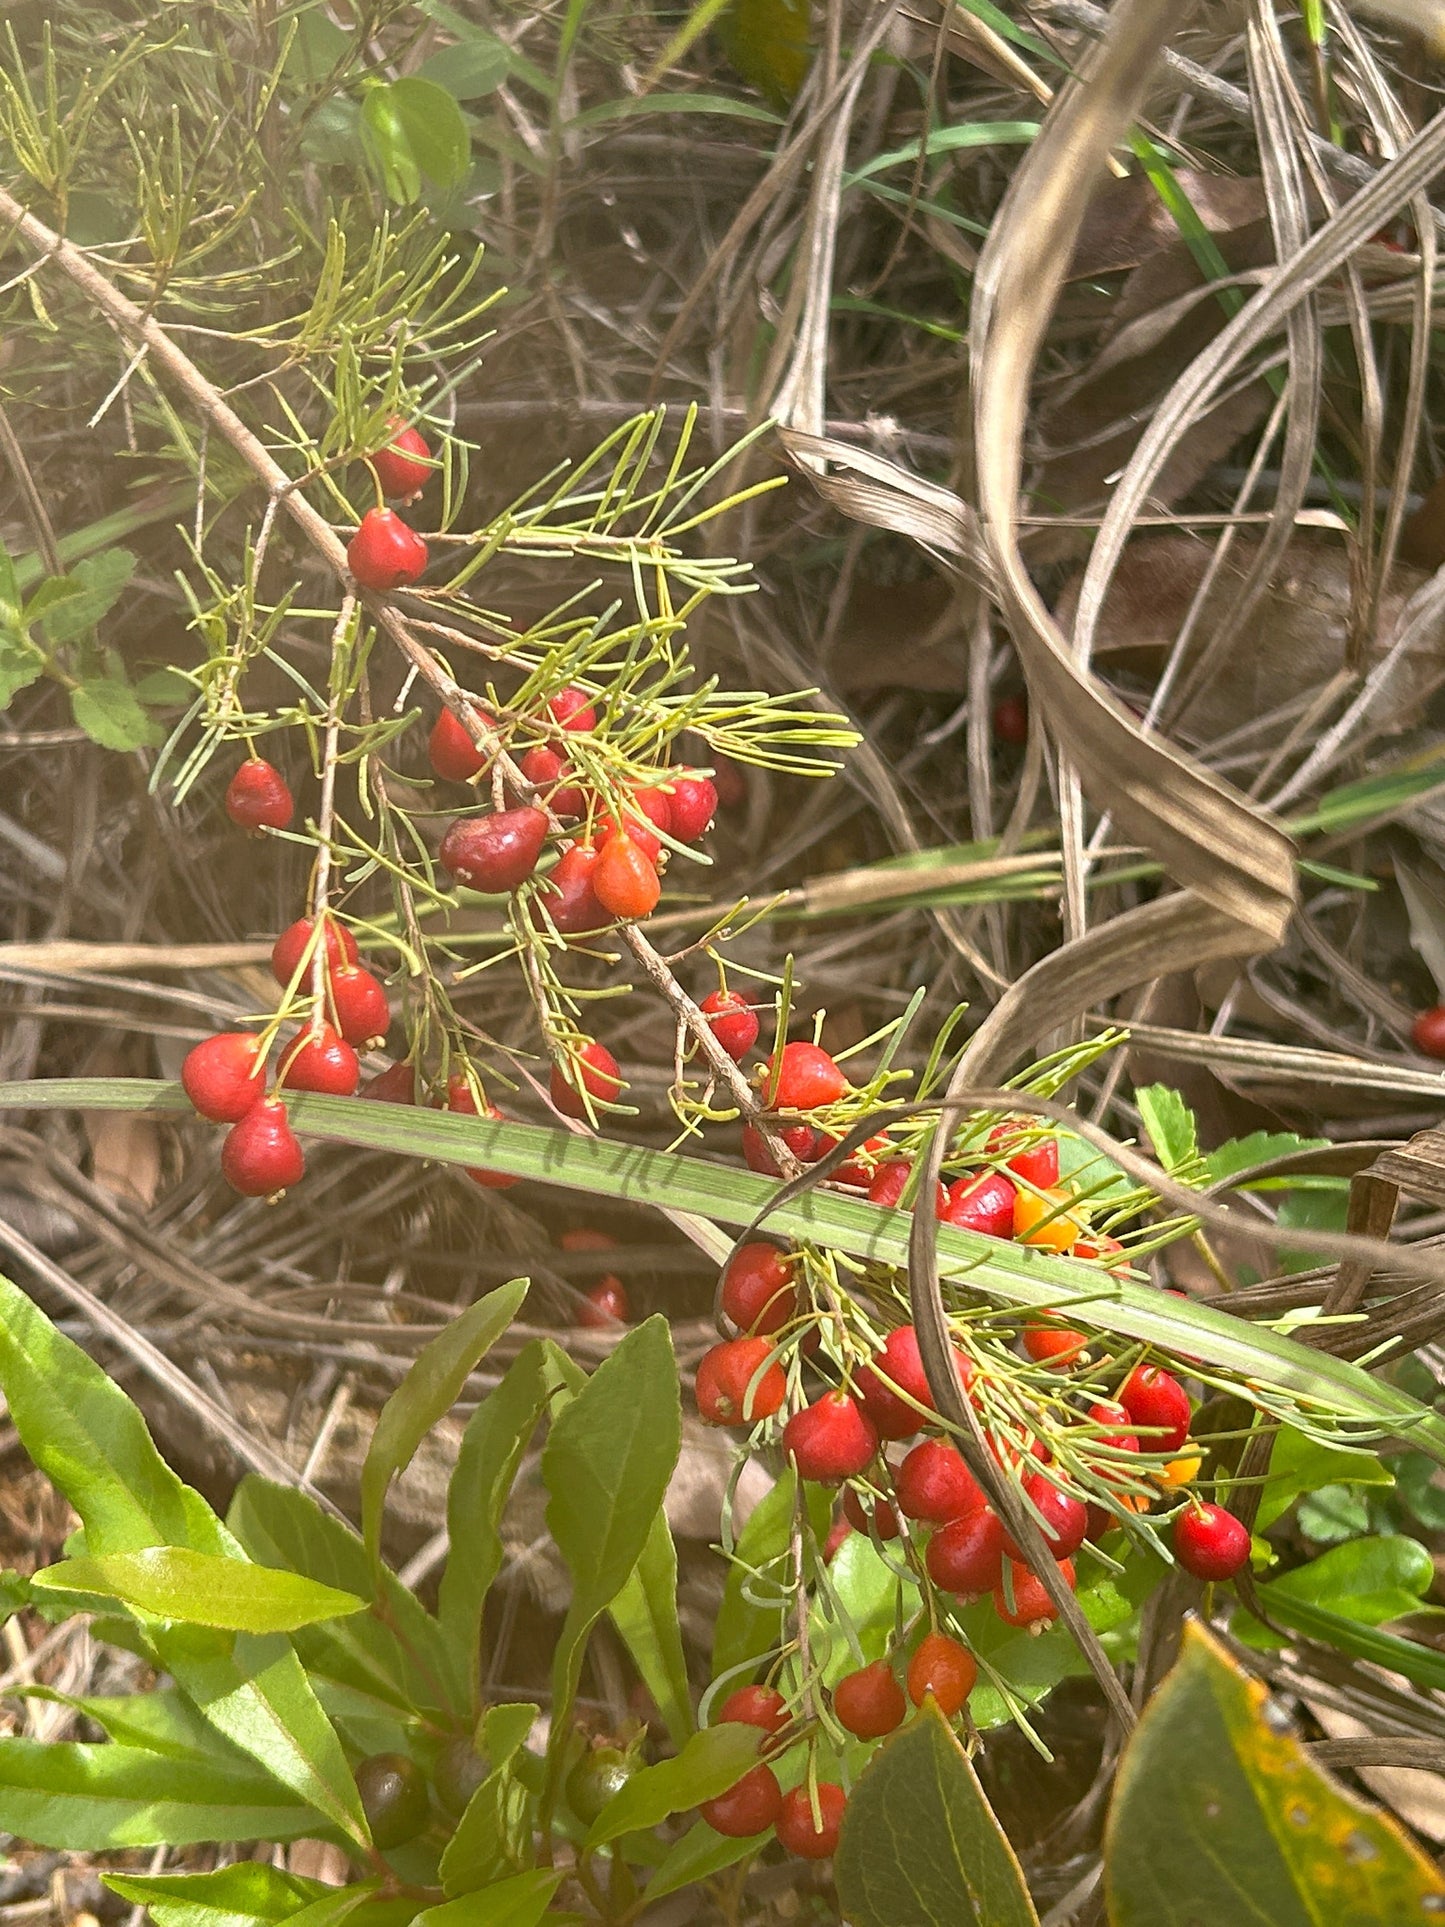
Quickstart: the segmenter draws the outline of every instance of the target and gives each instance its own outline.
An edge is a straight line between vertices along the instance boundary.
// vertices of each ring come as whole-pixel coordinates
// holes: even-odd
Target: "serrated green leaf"
[[[1230,1139],[1205,1155],[1206,1182],[1215,1185],[1248,1170],[1303,1151],[1326,1148],[1329,1140],[1300,1136],[1294,1133],[1258,1131],[1241,1138]]]
[[[834,1871],[843,1914],[852,1927],[1009,1927],[1038,1927],[1038,1920],[1017,1862],[958,1741],[931,1700],[923,1712],[880,1748],[859,1780],[845,1809]]]
[[[53,643],[61,644],[81,638],[99,623],[119,599],[132,577],[137,566],[136,557],[127,549],[115,547],[85,557],[74,563],[64,581],[76,586],[79,592],[57,601],[44,617],[45,632]]]
[[[694,1734],[675,1758],[639,1770],[607,1803],[588,1834],[587,1847],[592,1850],[634,1831],[652,1828],[675,1813],[691,1809],[731,1788],[756,1762],[763,1734],[756,1728],[726,1722]]]
[[[14,696],[33,684],[44,673],[45,659],[43,652],[24,635],[0,624],[0,712],[8,707]]]
[[[148,1910],[157,1927],[253,1927],[253,1923],[280,1923],[330,1891],[319,1881],[294,1875],[260,1862],[245,1860],[208,1872],[143,1876],[109,1873],[101,1875],[104,1884],[119,1897]]]
[[[472,1370],[513,1321],[526,1295],[529,1281],[520,1278],[498,1288],[469,1307],[425,1346],[379,1415],[360,1478],[363,1536],[368,1553],[378,1562],[383,1505],[391,1480],[406,1468],[424,1437],[452,1407]]]
[[[118,751],[128,751],[160,742],[161,734],[129,684],[111,677],[98,677],[80,683],[70,691],[70,703],[75,722],[94,741],[102,747]]]
[[[1159,1161],[1165,1170],[1171,1172],[1192,1160],[1198,1153],[1197,1128],[1194,1114],[1178,1091],[1161,1083],[1136,1088],[1135,1097],[1145,1129]]]
[[[1148,1703],[1122,1757],[1106,1830],[1105,1859],[1109,1919],[1113,1927],[1241,1927],[1248,1920],[1274,1927],[1381,1927],[1384,1922],[1423,1921],[1445,1898],[1445,1880],[1389,1817],[1368,1807],[1311,1765],[1298,1741],[1264,1718],[1265,1689],[1244,1675],[1196,1620],[1186,1621],[1181,1658]]]
[[[361,1611],[364,1600],[297,1574],[180,1547],[166,1546],[104,1557],[73,1558],[35,1572],[31,1584],[119,1599],[124,1605],[154,1617],[231,1630],[254,1632],[281,1632]]]

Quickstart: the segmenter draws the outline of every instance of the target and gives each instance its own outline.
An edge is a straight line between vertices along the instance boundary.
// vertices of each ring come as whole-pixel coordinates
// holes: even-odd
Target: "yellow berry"
[[[1073,1193],[1062,1187],[1036,1192],[1020,1189],[1014,1198],[1013,1233],[1015,1240],[1061,1253],[1068,1252],[1087,1228],[1068,1208],[1073,1201]]]

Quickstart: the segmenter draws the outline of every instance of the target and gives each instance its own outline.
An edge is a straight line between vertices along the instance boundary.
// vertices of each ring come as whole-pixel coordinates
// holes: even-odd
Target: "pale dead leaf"
[[[1415,867],[1397,853],[1394,863],[1394,872],[1409,918],[1411,943],[1428,969],[1441,999],[1445,1002],[1445,877],[1435,865]]]

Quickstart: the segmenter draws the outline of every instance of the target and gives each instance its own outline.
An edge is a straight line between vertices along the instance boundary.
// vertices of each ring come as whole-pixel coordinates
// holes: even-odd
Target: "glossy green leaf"
[[[449,1899],[474,1893],[527,1868],[531,1858],[532,1802],[506,1759],[496,1764],[474,1793],[442,1855],[439,1870],[443,1890]]]
[[[562,1878],[561,1873],[541,1868],[510,1877],[481,1890],[423,1910],[416,1915],[414,1927],[534,1927],[543,1917]]]
[[[681,1746],[696,1729],[677,1605],[677,1550],[664,1512],[658,1511],[636,1567],[608,1609],[610,1618],[628,1649],[675,1745]]]
[[[452,94],[431,80],[414,74],[391,82],[389,91],[398,111],[405,136],[423,176],[442,189],[454,186],[465,177],[470,161],[470,141],[466,123]]]
[[[75,723],[100,747],[118,751],[129,751],[160,742],[162,733],[147,712],[131,686],[118,678],[101,676],[85,680],[70,690],[70,704]]]
[[[678,1378],[667,1321],[659,1314],[630,1331],[553,1422],[542,1460],[542,1477],[550,1496],[546,1523],[573,1576],[573,1594],[555,1652],[553,1670],[553,1728],[564,1730],[575,1695],[587,1636],[598,1617],[619,1594],[642,1555],[662,1503],[680,1448],[680,1399]]]
[[[1293,1427],[1282,1426],[1275,1438],[1271,1451],[1267,1481],[1261,1496],[1255,1530],[1265,1532],[1299,1497],[1333,1484],[1390,1486],[1394,1475],[1375,1453],[1320,1443]]]
[[[254,1774],[255,1764],[230,1744],[174,1687],[155,1687],[137,1694],[71,1696],[45,1686],[26,1689],[33,1696],[56,1699],[97,1724],[107,1737],[129,1747],[152,1751],[180,1762],[207,1758],[233,1771]]]
[[[173,1759],[116,1744],[44,1743],[18,1738],[0,1739],[0,1828],[33,1846],[93,1852],[126,1846],[183,1845],[201,1841],[289,1840],[316,1832],[317,1813],[253,1771],[235,1771],[193,1758],[180,1771]]]
[[[758,1850],[757,1838],[735,1838],[721,1835],[700,1819],[670,1848],[647,1883],[647,1900],[654,1901],[708,1879]]]
[[[244,1860],[209,1872],[143,1876],[108,1873],[102,1876],[104,1884],[121,1898],[147,1910],[156,1927],[253,1927],[253,1923],[280,1923],[329,1892],[322,1882],[297,1876],[261,1862]]]
[[[405,125],[388,83],[380,83],[368,89],[361,108],[360,128],[365,146],[380,171],[384,193],[390,201],[403,205],[416,201],[421,191],[421,172],[407,138]]]
[[[760,1729],[726,1722],[694,1734],[676,1757],[638,1771],[604,1808],[588,1834],[589,1849],[604,1845],[630,1832],[651,1828],[675,1813],[691,1809],[731,1788],[756,1762],[762,1735]]]
[[[392,1479],[406,1468],[425,1435],[453,1406],[472,1370],[512,1322],[526,1295],[529,1281],[520,1278],[494,1290],[465,1310],[422,1350],[397,1389],[382,1407],[363,1466],[360,1480],[363,1538],[369,1555],[378,1560],[385,1495]]]
[[[1275,1603],[1290,1600],[1319,1605],[1346,1617],[1372,1626],[1414,1612],[1436,1579],[1432,1555],[1416,1540],[1404,1535],[1371,1535],[1331,1548],[1306,1564],[1259,1588],[1261,1600],[1272,1610]]]
[[[1265,1689],[1247,1677],[1197,1622],[1189,1621],[1179,1662],[1150,1699],[1122,1757],[1106,1831],[1106,1879],[1111,1927],[1371,1927],[1428,1919],[1445,1902],[1445,1880],[1389,1817],[1367,1806],[1310,1764],[1298,1741],[1265,1716]]]
[[[131,1608],[156,1617],[212,1627],[252,1632],[282,1632],[362,1610],[364,1602],[353,1594],[322,1585],[302,1575],[179,1547],[155,1547],[132,1553],[67,1560],[34,1573],[32,1585],[113,1597]]]
[[[860,1778],[845,1810],[834,1870],[842,1910],[851,1927],[1038,1927],[1038,1919],[1015,1857],[953,1732],[930,1701],[923,1711],[881,1747]]]
[[[399,1897],[378,1899],[374,1880],[328,1890],[304,1909],[290,1917],[289,1927],[342,1927],[342,1923],[350,1922],[352,1927],[409,1927],[416,1910],[416,1901]]]
[[[1436,1692],[1445,1691],[1445,1654],[1409,1639],[1368,1626],[1310,1602],[1283,1597],[1273,1603],[1271,1615],[1281,1623],[1352,1656],[1408,1678],[1417,1685]],[[1259,1637],[1252,1641],[1245,1637],[1253,1623],[1240,1617],[1231,1629],[1247,1643],[1264,1643]]]

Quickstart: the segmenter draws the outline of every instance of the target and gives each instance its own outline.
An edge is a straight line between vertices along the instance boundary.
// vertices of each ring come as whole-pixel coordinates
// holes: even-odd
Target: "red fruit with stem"
[[[605,1046],[595,1040],[589,1040],[563,1062],[553,1063],[549,1086],[551,1100],[555,1108],[568,1118],[583,1119],[588,1115],[583,1093],[590,1097],[597,1106],[615,1102],[624,1084],[617,1062]]]
[[[432,768],[437,777],[456,782],[468,782],[486,769],[490,760],[489,754],[477,748],[468,730],[451,710],[442,709],[428,737],[428,756]],[[494,719],[478,711],[479,721],[489,728],[494,727]]]
[[[766,1338],[745,1337],[729,1340],[711,1348],[698,1363],[695,1378],[695,1393],[699,1414],[705,1423],[722,1426],[752,1424],[772,1416],[782,1407],[787,1391],[787,1379],[779,1363],[765,1364],[774,1348]],[[765,1366],[755,1387],[749,1392],[755,1376]]]
[[[271,951],[271,968],[277,981],[283,988],[290,985],[305,961],[309,963],[314,952],[312,945],[313,920],[301,917],[278,936]],[[325,942],[327,966],[333,966],[344,962],[354,964],[359,960],[358,945],[350,930],[328,916],[325,920]]]
[[[1023,1349],[1033,1362],[1045,1364],[1053,1369],[1064,1370],[1077,1362],[1084,1352],[1088,1341],[1086,1335],[1072,1328],[1043,1319],[1026,1322],[1022,1334]]]
[[[717,1832],[729,1838],[745,1838],[761,1833],[774,1825],[781,1811],[782,1793],[776,1776],[768,1764],[759,1764],[751,1769],[726,1792],[699,1804],[698,1811],[702,1819]]]
[[[699,1006],[720,1046],[734,1062],[740,1061],[757,1041],[761,1024],[758,1015],[744,994],[733,990],[720,989],[712,992],[702,999]]]
[[[752,1171],[772,1176],[782,1176],[781,1168],[775,1159],[762,1132],[754,1124],[743,1124],[741,1134],[742,1148],[745,1162]],[[784,1126],[775,1122],[773,1127],[776,1134],[801,1163],[810,1163],[818,1156],[820,1137],[811,1125],[804,1124]]]
[[[884,1542],[898,1537],[901,1529],[898,1515],[891,1503],[884,1499],[873,1500],[869,1506],[855,1488],[847,1487],[842,1496],[842,1514],[849,1526],[866,1536],[871,1530]]]
[[[384,594],[415,582],[425,571],[429,559],[426,541],[389,508],[368,510],[346,548],[348,567],[361,588]]]
[[[861,1473],[877,1454],[879,1436],[857,1402],[847,1392],[832,1390],[791,1416],[783,1431],[783,1447],[793,1461],[801,1478],[835,1484]]]
[[[1093,1442],[1099,1446],[1136,1454],[1140,1451],[1140,1438],[1130,1425],[1130,1415],[1122,1405],[1111,1401],[1097,1401],[1088,1406],[1087,1417],[1095,1425],[1112,1428],[1100,1433]]]
[[[189,1051],[181,1067],[181,1083],[196,1112],[213,1122],[235,1123],[247,1115],[264,1097],[264,1055],[258,1055],[258,1037],[250,1032],[225,1032],[205,1039]]]
[[[584,1303],[578,1307],[575,1322],[580,1329],[609,1329],[616,1325],[628,1323],[631,1315],[629,1298],[622,1281],[612,1274],[607,1274],[584,1294]]]
[[[765,1335],[775,1333],[796,1315],[798,1303],[793,1277],[794,1257],[765,1241],[750,1241],[737,1248],[730,1260],[723,1276],[720,1298],[722,1311],[740,1331]]]
[[[227,814],[234,824],[252,833],[265,829],[284,830],[294,817],[294,801],[288,785],[278,770],[264,759],[252,757],[238,767],[225,792],[224,805]]]
[[[967,1598],[988,1593],[1001,1579],[1004,1554],[1004,1533],[1000,1519],[990,1506],[985,1505],[941,1525],[930,1540],[926,1555],[927,1570],[934,1583],[942,1589]]]
[[[862,1368],[856,1376],[856,1388],[883,1438],[898,1439],[914,1435],[925,1421],[924,1414],[936,1412],[936,1402],[927,1381],[915,1328],[911,1324],[893,1328],[869,1366]],[[955,1349],[953,1355],[961,1390],[967,1395],[974,1377],[973,1362]]]
[[[1439,1005],[1418,1013],[1412,1024],[1411,1035],[1415,1048],[1422,1053],[1436,1059],[1445,1059],[1445,1005]]]
[[[1016,1187],[1000,1172],[975,1172],[964,1175],[949,1187],[947,1205],[938,1213],[945,1223],[998,1238],[1011,1238]]]
[[[323,1022],[303,1029],[281,1057],[277,1083],[289,1090],[313,1092],[341,1097],[354,1096],[361,1076],[356,1051],[327,1023]]]
[[[1151,1365],[1139,1365],[1132,1371],[1119,1391],[1118,1400],[1135,1426],[1144,1434],[1140,1442],[1146,1451],[1177,1452],[1187,1438],[1192,1415],[1190,1401],[1182,1385],[1170,1373]]]
[[[613,841],[622,840],[630,842],[656,870],[661,860],[662,842],[651,825],[641,814],[629,811],[621,817],[611,813],[597,823],[593,832],[600,853]]]
[[[886,1660],[881,1659],[839,1679],[833,1690],[833,1707],[840,1724],[856,1737],[863,1739],[880,1738],[896,1729],[907,1715],[907,1703],[903,1691]]]
[[[988,1151],[1005,1159],[1007,1169],[1025,1182],[1040,1189],[1048,1189],[1058,1184],[1060,1173],[1058,1141],[1055,1137],[1039,1135],[1029,1119],[1005,1120],[991,1131],[987,1140]]]
[[[385,1038],[392,1018],[385,988],[368,970],[355,965],[347,964],[331,970],[328,975],[328,996],[336,1028],[347,1043],[358,1048],[378,1043]]]
[[[1107,1234],[1092,1231],[1089,1236],[1075,1240],[1071,1255],[1080,1260],[1102,1262],[1116,1275],[1126,1276],[1130,1268],[1125,1249],[1121,1241]]]
[[[571,764],[549,745],[536,745],[521,757],[519,766],[522,774],[546,794],[551,809],[559,818],[575,818],[586,814],[586,797],[584,791],[570,779],[574,773]]]
[[[764,1089],[773,1108],[808,1111],[835,1103],[850,1090],[848,1079],[828,1052],[812,1042],[797,1041],[783,1045],[780,1055],[770,1058],[764,1082]]]
[[[567,686],[548,700],[547,709],[554,722],[566,732],[584,732],[594,730],[598,720],[591,696],[578,686]]]
[[[1057,1609],[1040,1579],[1027,1565],[1010,1560],[1003,1576],[992,1592],[996,1614],[1008,1624],[1021,1628],[1042,1627],[1057,1618]],[[1058,1562],[1057,1571],[1071,1591],[1075,1587],[1075,1571],[1071,1559]]]
[[[977,1665],[971,1652],[959,1642],[944,1634],[932,1630],[921,1639],[908,1667],[908,1693],[914,1704],[921,1705],[930,1692],[945,1717],[952,1718],[962,1709],[977,1680]]]
[[[408,1060],[402,1060],[372,1077],[363,1087],[361,1095],[368,1099],[409,1105],[416,1103],[416,1073],[414,1065]]]
[[[393,418],[388,427],[391,438],[385,446],[372,454],[370,460],[384,495],[392,499],[410,500],[421,492],[435,471],[430,462],[430,449],[420,431]]]
[[[1219,1505],[1193,1504],[1176,1518],[1173,1530],[1173,1550],[1178,1563],[1191,1575],[1202,1580],[1216,1582],[1232,1579],[1249,1563],[1251,1548],[1250,1533],[1240,1520]]]
[[[443,838],[438,854],[440,863],[456,881],[485,894],[508,894],[533,875],[550,827],[545,812],[527,805],[514,809],[453,821]]]
[[[956,1447],[942,1439],[925,1439],[908,1453],[894,1473],[894,1485],[899,1510],[910,1519],[940,1523],[965,1515],[985,1504],[984,1495]]]
[[[479,1116],[495,1121],[502,1121],[503,1113],[489,1102],[479,1105],[476,1094],[465,1076],[457,1073],[447,1079],[446,1108],[451,1114]],[[481,1188],[509,1188],[520,1182],[519,1177],[483,1168],[466,1167],[466,1175]]]
[[[642,818],[656,830],[666,835],[672,835],[672,800],[668,791],[655,785],[632,785],[631,792],[633,805]]]
[[[784,1696],[774,1688],[755,1684],[743,1686],[732,1692],[715,1716],[713,1723],[736,1723],[754,1726],[771,1735],[776,1735],[789,1724],[790,1716]]]
[[[775,1826],[779,1843],[795,1856],[812,1860],[827,1859],[836,1852],[842,1819],[847,1803],[847,1795],[842,1787],[834,1783],[820,1782],[816,1785],[817,1811],[816,1819],[808,1785],[805,1781],[783,1795]]]
[[[566,937],[594,934],[606,928],[612,920],[596,896],[594,878],[601,853],[590,843],[575,843],[563,851],[546,881],[545,908],[557,930]]]
[[[1087,1508],[1084,1502],[1061,1489],[1041,1471],[1029,1475],[1023,1482],[1023,1490],[1050,1553],[1058,1562],[1068,1558],[1083,1544],[1087,1528]],[[1005,1528],[1003,1547],[1012,1559],[1023,1561],[1025,1554]]]
[[[997,740],[1012,747],[1022,747],[1028,742],[1029,712],[1027,697],[1022,694],[1004,695],[992,705],[991,718],[993,733]]]
[[[678,842],[689,844],[696,842],[712,825],[719,803],[718,791],[712,781],[706,777],[680,776],[673,780],[670,797],[671,813],[670,832]]]
[[[280,1193],[301,1180],[305,1167],[303,1151],[290,1127],[284,1105],[277,1099],[263,1099],[229,1129],[221,1150],[221,1172],[235,1190],[246,1196],[269,1196]]]
[[[592,880],[594,894],[605,909],[619,920],[634,921],[648,917],[660,899],[661,885],[655,865],[632,835],[624,833],[610,836],[603,842]]]

